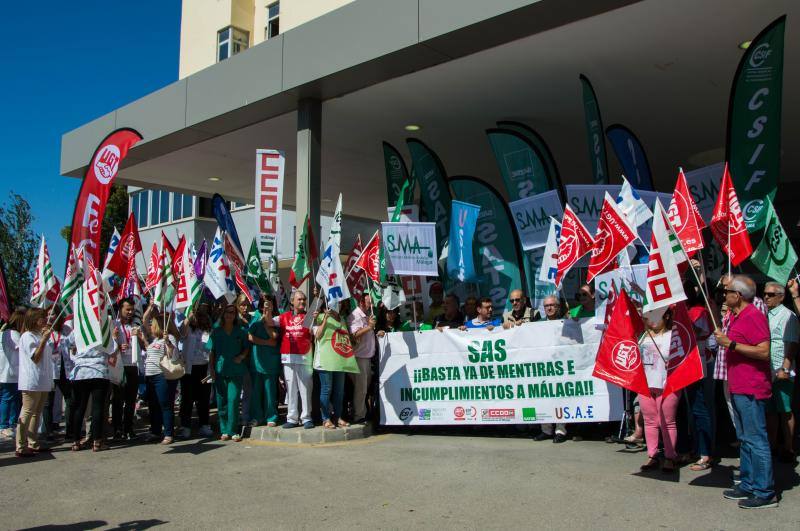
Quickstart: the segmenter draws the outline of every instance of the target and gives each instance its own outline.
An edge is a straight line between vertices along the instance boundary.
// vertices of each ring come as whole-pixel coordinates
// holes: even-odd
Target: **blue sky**
[[[62,276],[67,244],[59,235],[59,230],[70,223],[81,180],[59,176],[61,134],[157,89],[177,79],[181,0],[147,0],[128,2],[86,0],[64,3],[47,0],[43,2],[12,2],[2,8],[6,28],[15,36],[0,49],[0,63],[3,73],[0,79],[1,120],[0,135],[0,204],[6,204],[10,190],[20,194],[30,203],[35,217],[34,231],[45,234],[56,271]]]

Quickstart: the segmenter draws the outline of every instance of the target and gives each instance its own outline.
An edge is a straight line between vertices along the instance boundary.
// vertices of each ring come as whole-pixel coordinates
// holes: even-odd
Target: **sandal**
[[[242,438],[240,435],[236,434],[232,436],[231,439],[234,442],[239,442],[243,439]]]
[[[323,428],[326,429],[336,429],[336,426],[328,419],[323,422]]]
[[[624,443],[635,444],[642,444],[644,443],[644,439],[640,437],[636,437],[632,434],[623,439]]]
[[[74,443],[73,443],[71,447],[71,451],[76,452],[76,451],[80,451],[86,449],[78,442]]]
[[[109,448],[101,441],[95,441],[92,446],[92,451],[94,452],[98,452],[107,450]]]
[[[337,423],[338,426],[342,428],[349,427],[350,425],[351,424],[342,419],[339,419]]]
[[[28,458],[35,457],[36,453],[29,448],[28,449],[27,447],[20,450],[15,451],[15,456],[19,458]]]
[[[230,436],[226,434],[222,434],[220,437],[221,442],[222,441],[226,441],[230,440]]]
[[[662,472],[667,473],[672,473],[676,471],[676,467],[675,460],[671,459],[665,459],[663,463],[661,468]]]
[[[173,437],[169,436],[165,436],[162,440],[160,444],[164,445],[168,445],[172,444],[174,440]]]
[[[657,459],[653,458],[649,458],[649,460],[644,464],[640,466],[640,470],[644,471],[651,470],[658,468],[659,464]]]
[[[713,465],[711,459],[704,460],[701,458],[690,466],[689,469],[693,471],[702,471],[710,469]]]

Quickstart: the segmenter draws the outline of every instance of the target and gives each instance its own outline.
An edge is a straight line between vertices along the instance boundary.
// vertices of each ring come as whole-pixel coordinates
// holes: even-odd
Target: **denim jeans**
[[[767,400],[759,400],[750,395],[732,394],[733,407],[736,418],[736,425],[737,437],[740,442],[740,489],[762,499],[772,499],[775,494],[771,452],[768,440],[765,416]]]
[[[163,437],[174,437],[174,403],[178,380],[167,380],[162,373],[151,376],[146,376],[151,425],[150,432],[155,435],[161,436],[163,427]]]
[[[17,385],[19,384],[15,383],[0,383],[0,429],[5,429],[15,427],[17,422],[21,407],[21,395],[18,390]]]
[[[692,437],[695,453],[700,456],[712,456],[715,448],[715,403],[714,396],[715,382],[713,378],[713,359],[706,367],[706,376],[688,387],[687,391],[692,419]]]
[[[344,393],[345,373],[339,372],[323,371],[318,371],[320,382],[320,406],[322,421],[330,420],[331,410],[335,419],[341,419],[343,405]]]

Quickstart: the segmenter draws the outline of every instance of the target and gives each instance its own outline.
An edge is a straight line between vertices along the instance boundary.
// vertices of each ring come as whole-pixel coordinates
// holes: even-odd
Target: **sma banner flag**
[[[608,328],[604,332],[597,354],[593,376],[645,396],[650,396],[638,341],[644,330],[644,324],[636,309],[625,290],[621,290],[614,305]]]
[[[753,264],[766,275],[782,285],[786,285],[796,262],[798,257],[788,237],[779,220],[771,201],[766,197],[765,228],[763,238],[750,258]]]

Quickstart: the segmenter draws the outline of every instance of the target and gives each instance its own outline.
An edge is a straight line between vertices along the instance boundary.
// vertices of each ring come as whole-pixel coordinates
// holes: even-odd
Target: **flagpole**
[[[686,260],[688,267],[691,271],[697,283],[703,297],[706,307],[715,329],[719,329],[714,313],[711,307],[709,298],[700,280],[694,267],[692,266],[691,261],[684,247],[682,242],[675,232],[674,228],[669,220],[670,219],[665,219],[668,229],[675,237]],[[701,265],[702,263],[702,252],[701,254]]]
[[[730,216],[728,216],[727,225],[728,225],[727,236],[727,250],[726,254],[728,259],[728,277],[732,276],[731,275],[732,263],[730,252],[731,252],[731,235]]]
[[[414,322],[415,331],[418,329],[418,325],[416,307],[416,293],[415,286],[416,282],[411,282],[412,292],[412,311]]]

